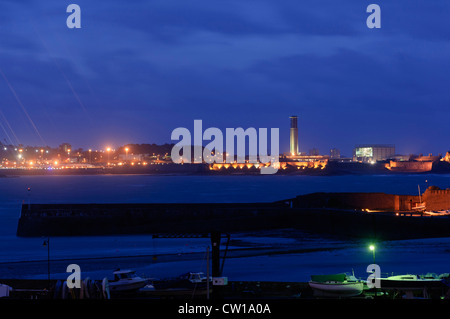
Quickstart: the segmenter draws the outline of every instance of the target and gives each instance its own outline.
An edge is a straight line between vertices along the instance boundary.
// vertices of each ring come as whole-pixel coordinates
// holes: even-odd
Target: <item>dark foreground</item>
[[[80,295],[80,289],[73,288],[65,297],[55,288],[59,282],[55,280],[0,279],[0,283],[12,287],[8,299],[68,299],[72,300],[79,299],[106,299],[117,300],[142,299],[197,300],[218,300],[237,299],[241,300],[290,299],[304,299],[308,300],[317,299],[386,299],[390,300],[397,299],[424,299],[424,291],[419,289],[414,290],[412,295],[405,295],[406,291],[390,288],[370,289],[366,287],[361,295],[350,297],[321,297],[316,295],[307,282],[277,282],[255,281],[231,281],[222,286],[210,285],[209,293],[205,286],[198,288],[163,289],[145,288],[130,292],[111,292],[107,295],[101,292],[88,298]],[[427,289],[426,299],[443,300],[450,300],[450,287],[446,285]]]

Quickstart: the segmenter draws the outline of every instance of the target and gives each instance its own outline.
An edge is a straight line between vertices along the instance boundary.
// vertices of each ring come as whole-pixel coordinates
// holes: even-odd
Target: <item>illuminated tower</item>
[[[298,155],[298,133],[297,120],[297,116],[291,116],[290,119],[290,151],[291,155]]]

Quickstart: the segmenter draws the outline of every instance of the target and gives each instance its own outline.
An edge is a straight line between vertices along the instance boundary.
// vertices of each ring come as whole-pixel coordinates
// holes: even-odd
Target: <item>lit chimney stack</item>
[[[298,131],[297,120],[297,116],[291,116],[290,119],[290,151],[291,155],[298,155]]]

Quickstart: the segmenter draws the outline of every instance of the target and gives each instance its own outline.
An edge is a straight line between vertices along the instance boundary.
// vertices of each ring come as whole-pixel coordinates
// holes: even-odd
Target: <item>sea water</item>
[[[129,266],[151,277],[164,277],[188,271],[206,271],[205,251],[211,243],[208,238],[155,239],[150,235],[58,237],[50,238],[50,249],[42,244],[48,238],[22,238],[15,236],[22,203],[193,203],[268,202],[285,199],[313,192],[378,192],[415,195],[432,185],[444,188],[450,188],[450,175],[433,175],[413,174],[408,175],[289,176],[285,175],[237,175],[215,176],[183,175],[125,175],[29,176],[0,178],[0,278],[47,278],[47,262],[50,257],[52,279],[67,276],[65,266],[75,261],[83,263],[84,275],[101,277],[112,272],[111,268]],[[382,242],[377,244],[375,255],[368,250],[368,243],[362,240],[344,241],[291,230],[280,231],[232,234],[229,257],[225,261],[223,274],[231,280],[306,281],[311,274],[320,274],[355,271],[355,275],[365,276],[366,267],[373,262],[380,264],[382,273],[441,273],[450,272],[450,238]],[[222,249],[226,242],[223,238]]]

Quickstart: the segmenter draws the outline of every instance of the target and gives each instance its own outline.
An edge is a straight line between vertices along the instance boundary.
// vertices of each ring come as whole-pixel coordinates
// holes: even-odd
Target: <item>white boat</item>
[[[345,274],[321,275],[312,275],[309,285],[313,290],[315,296],[330,297],[349,297],[356,296],[360,295],[363,291],[364,287],[364,282],[357,279],[352,275],[348,275],[344,273]]]
[[[386,278],[380,278],[380,287],[383,289],[404,289],[421,290],[425,288],[437,288],[446,287],[445,281],[442,277],[429,275],[424,276],[420,276],[413,274],[405,274],[403,275],[390,276]]]
[[[143,278],[136,275],[134,270],[117,270],[113,273],[114,275],[114,279],[108,282],[109,286],[109,290],[112,292],[122,292],[140,290],[138,289],[142,288],[148,284],[148,280]]]
[[[417,203],[415,207],[412,207],[412,210],[417,211],[424,211],[426,210],[426,206],[423,204],[421,204]]]
[[[412,274],[405,274],[403,275],[390,276],[386,278],[380,278],[380,288],[383,290],[392,290],[402,292],[404,293],[403,298],[410,299],[415,299],[417,295],[423,295],[418,298],[423,298],[427,299],[430,298],[430,293],[434,292],[440,294],[445,294],[448,290],[449,285],[445,278],[448,278],[448,274],[440,275],[440,276],[429,274],[423,276],[419,276]]]
[[[196,288],[205,288],[207,285],[207,278],[203,272],[189,272],[180,275],[176,277],[153,281],[153,285],[156,289],[179,288],[191,289]],[[212,279],[210,275],[209,281],[212,282]]]
[[[440,211],[425,211],[424,213],[425,215],[434,216],[449,216],[450,214],[450,210],[444,210]]]
[[[423,202],[422,204],[422,198],[420,190],[420,185],[418,185],[419,196],[419,200],[420,202],[415,204],[417,205],[414,207],[412,207],[412,210],[423,212],[426,210],[426,206]]]

